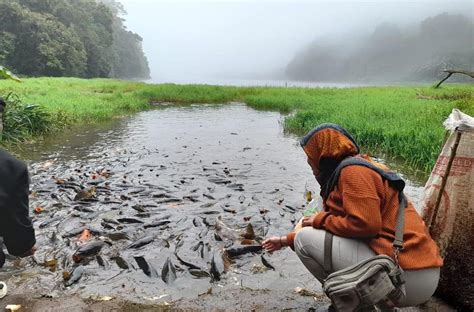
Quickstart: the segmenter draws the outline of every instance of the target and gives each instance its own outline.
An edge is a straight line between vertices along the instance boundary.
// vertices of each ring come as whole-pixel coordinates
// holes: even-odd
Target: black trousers
[[[5,255],[3,251],[3,246],[1,246],[0,251],[0,268],[2,268],[5,262]]]

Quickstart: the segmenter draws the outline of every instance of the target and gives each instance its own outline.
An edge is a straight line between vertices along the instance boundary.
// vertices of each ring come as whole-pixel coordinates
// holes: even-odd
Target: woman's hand
[[[270,252],[273,252],[279,250],[283,247],[288,245],[286,236],[274,236],[267,239],[262,242],[262,247],[266,250]]]
[[[312,227],[314,222],[315,217],[316,219],[317,214],[314,214],[310,216],[303,217],[302,224],[303,227],[308,227],[308,226]]]

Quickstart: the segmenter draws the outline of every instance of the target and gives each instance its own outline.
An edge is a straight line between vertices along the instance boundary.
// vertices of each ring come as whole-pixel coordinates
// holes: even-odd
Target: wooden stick
[[[434,234],[431,231],[437,216],[441,201],[444,190],[445,189],[448,177],[451,170],[452,164],[456,155],[457,149],[458,148],[462,133],[458,131],[456,131],[456,137],[455,142],[451,150],[451,154],[445,171],[437,198],[433,211],[433,212],[429,220],[429,226],[430,234]]]

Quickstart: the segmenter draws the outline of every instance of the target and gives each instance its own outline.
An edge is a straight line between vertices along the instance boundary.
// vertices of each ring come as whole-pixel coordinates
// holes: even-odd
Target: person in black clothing
[[[3,116],[5,109],[6,103],[3,98],[0,97],[0,139],[2,138],[3,130]]]
[[[33,255],[36,249],[35,246],[36,242],[35,233],[32,222],[29,216],[29,178],[27,166],[23,163],[5,151],[0,149],[0,235],[3,239],[8,251],[12,255],[22,257]],[[5,261],[5,256],[1,247],[0,250],[0,269]]]

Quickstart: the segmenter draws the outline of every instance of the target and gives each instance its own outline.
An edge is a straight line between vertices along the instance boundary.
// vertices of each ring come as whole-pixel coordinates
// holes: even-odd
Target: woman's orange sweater
[[[393,255],[392,244],[394,238],[397,212],[399,206],[398,191],[391,187],[387,181],[382,179],[380,175],[371,169],[361,166],[349,166],[342,169],[338,183],[325,202],[325,211],[318,213],[313,223],[314,228],[327,230],[335,235],[343,237],[362,239],[366,240],[370,248],[377,254]],[[405,209],[404,243],[403,249],[400,253],[399,259],[401,267],[405,269],[419,269],[442,266],[443,262],[436,244],[429,235],[423,221],[414,208],[410,201]],[[294,233],[289,233],[288,238],[289,244],[293,247]]]

